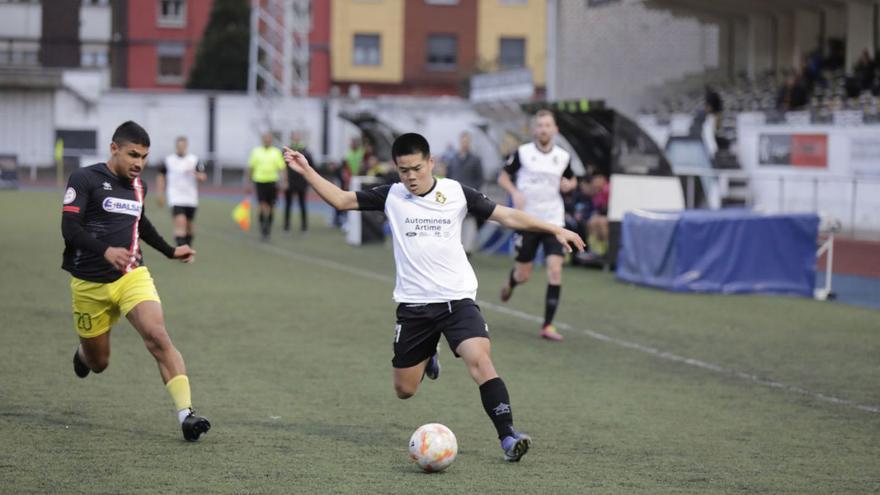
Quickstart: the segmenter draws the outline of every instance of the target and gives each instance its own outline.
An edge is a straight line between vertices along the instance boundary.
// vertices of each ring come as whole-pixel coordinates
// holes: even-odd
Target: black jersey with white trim
[[[392,232],[396,270],[396,283],[394,291],[394,300],[400,303],[432,303],[476,298],[477,280],[461,242],[462,222],[469,212],[480,219],[488,219],[492,214],[496,205],[484,195],[451,179],[435,179],[433,186],[427,193],[420,195],[411,194],[402,183],[377,187],[367,191],[356,191],[359,210],[384,210]]]
[[[168,257],[173,255],[174,249],[164,241],[143,213],[146,186],[139,177],[132,180],[121,178],[112,173],[105,162],[75,170],[71,175],[64,196],[62,211],[62,231],[65,242],[62,267],[76,277],[84,280],[101,283],[113,282],[129,271],[142,265],[143,260],[138,241],[142,239]],[[128,249],[135,253],[135,259],[123,270],[116,269],[102,256],[108,247],[120,247]]]

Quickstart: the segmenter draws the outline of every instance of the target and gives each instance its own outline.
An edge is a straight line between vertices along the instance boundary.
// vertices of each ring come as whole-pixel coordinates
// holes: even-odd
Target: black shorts
[[[178,215],[185,215],[186,219],[191,221],[194,219],[196,211],[196,207],[188,206],[172,206],[172,217],[176,217]]]
[[[459,357],[455,351],[462,342],[473,337],[489,337],[488,327],[476,303],[471,298],[443,303],[414,304],[404,303],[398,304],[393,348],[395,353],[392,362],[393,368],[406,368],[414,366],[435,354],[441,333],[444,335],[450,348],[455,356]]]
[[[274,206],[277,196],[277,182],[256,182],[255,186],[257,198],[259,203],[267,203]]]
[[[515,242],[516,256],[515,261],[523,263],[527,263],[531,262],[535,259],[539,245],[543,245],[544,256],[555,255],[564,255],[564,249],[561,243],[552,234],[531,232],[523,232],[517,231]]]

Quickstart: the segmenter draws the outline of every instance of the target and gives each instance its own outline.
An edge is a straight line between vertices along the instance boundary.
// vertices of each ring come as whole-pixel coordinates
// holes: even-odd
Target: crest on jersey
[[[68,187],[65,193],[63,201],[63,204],[67,205],[68,204],[72,203],[76,198],[76,192],[72,187]]]
[[[442,192],[438,191],[435,194],[435,201],[442,205],[446,203],[447,198]]]

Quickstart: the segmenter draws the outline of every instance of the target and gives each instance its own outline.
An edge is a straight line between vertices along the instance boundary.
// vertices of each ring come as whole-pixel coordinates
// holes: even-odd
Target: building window
[[[525,46],[526,42],[524,38],[500,38],[499,63],[499,68],[504,69],[520,68],[525,67]]]
[[[186,0],[158,0],[158,25],[161,27],[183,27],[186,23]]]
[[[444,70],[455,69],[457,62],[457,37],[454,35],[429,35],[427,41],[427,65],[429,69],[438,70]]]
[[[158,61],[157,65],[158,69],[157,78],[158,82],[162,83],[181,84],[184,79],[183,62],[185,51],[185,47],[181,44],[160,44],[157,48],[157,53]]]
[[[424,4],[425,3],[429,5],[457,5],[459,2],[459,0],[424,0]]]
[[[528,4],[528,0],[500,0],[501,5],[526,5]]]
[[[104,67],[108,66],[108,57],[106,51],[98,50],[88,50],[84,48],[81,52],[81,67]]]
[[[354,34],[353,64],[358,65],[377,66],[381,64],[380,35],[376,34]]]

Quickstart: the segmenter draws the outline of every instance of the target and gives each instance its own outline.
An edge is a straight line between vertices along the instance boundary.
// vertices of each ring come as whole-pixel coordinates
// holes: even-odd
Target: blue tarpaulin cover
[[[620,280],[676,291],[694,292],[793,294],[812,297],[815,284],[816,253],[819,219],[815,214],[763,214],[741,209],[727,210],[693,210],[678,212],[635,211],[625,214],[621,228],[621,248],[618,254],[616,274]]]

